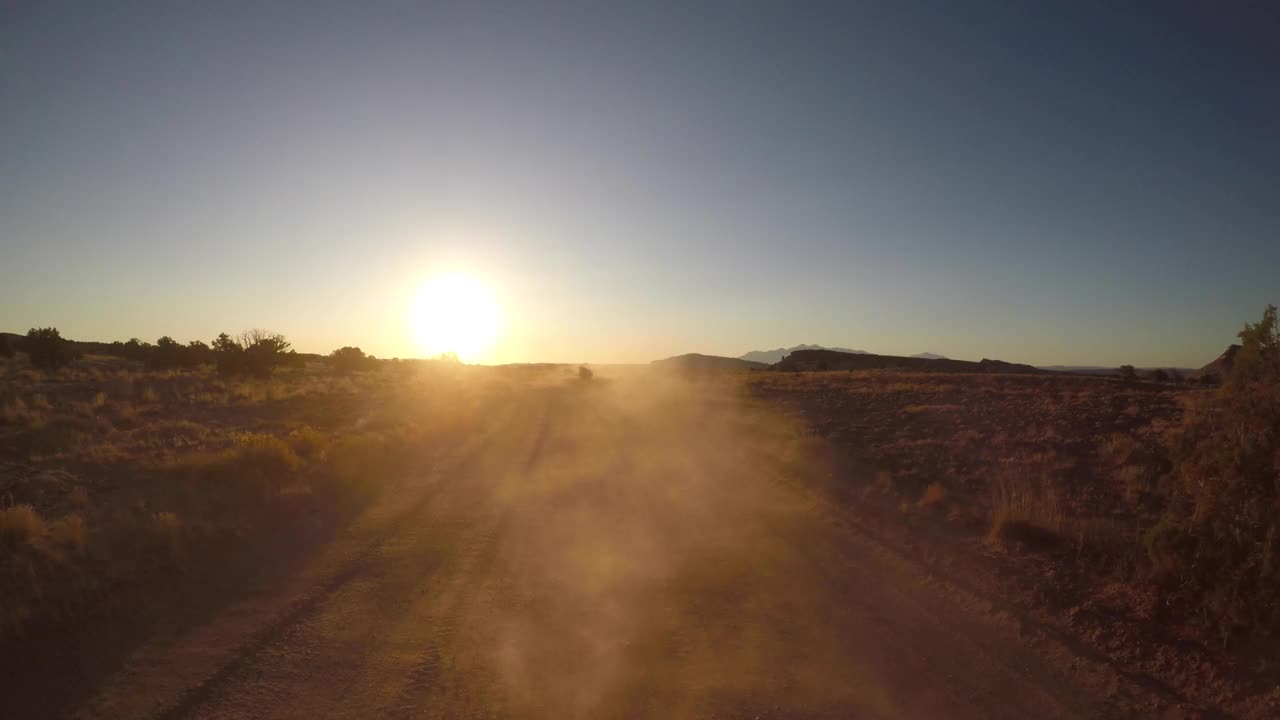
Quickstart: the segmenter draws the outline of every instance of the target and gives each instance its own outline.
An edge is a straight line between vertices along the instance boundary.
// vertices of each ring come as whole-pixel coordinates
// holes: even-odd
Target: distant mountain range
[[[827,350],[855,354],[867,354],[866,351],[835,347],[828,347],[816,345],[807,345],[803,344],[788,348],[778,348],[774,350],[762,351],[751,351],[739,356],[739,359],[771,365],[780,361],[795,351],[802,350]]]

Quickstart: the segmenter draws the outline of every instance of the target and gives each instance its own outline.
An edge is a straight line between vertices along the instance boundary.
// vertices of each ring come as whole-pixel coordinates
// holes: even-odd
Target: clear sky
[[[931,351],[962,358],[1073,364],[1202,365],[1280,296],[1280,19],[1272,3],[677,3],[160,3],[18,2],[0,4],[0,330],[55,325],[76,339],[204,339],[254,326],[285,333],[301,351],[325,352],[351,343],[384,357],[419,354],[408,310],[422,280],[444,271],[467,273],[491,287],[502,308],[504,329],[486,361],[644,361],[685,352],[737,355],[749,350],[816,342],[896,355]]]

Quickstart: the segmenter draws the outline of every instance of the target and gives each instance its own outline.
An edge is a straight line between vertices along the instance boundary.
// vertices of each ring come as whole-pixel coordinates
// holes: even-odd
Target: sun
[[[466,274],[445,274],[428,279],[418,291],[411,309],[411,323],[421,349],[430,357],[449,352],[456,353],[462,361],[473,362],[481,358],[497,339],[501,326],[501,311],[495,296],[483,283]]]

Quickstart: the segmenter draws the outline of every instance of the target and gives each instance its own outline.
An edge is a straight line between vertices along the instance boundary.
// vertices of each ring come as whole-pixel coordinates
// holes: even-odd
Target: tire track
[[[379,551],[400,536],[438,497],[467,477],[511,423],[511,410],[494,417],[497,421],[483,434],[475,435],[438,461],[423,481],[403,482],[387,490],[379,504],[392,510],[372,528],[360,529],[364,521],[358,521],[348,529],[347,537],[329,548],[330,559],[317,558],[319,563],[336,565],[335,570],[322,570],[316,583],[282,605],[265,597],[245,601],[249,613],[256,613],[252,606],[259,603],[269,608],[263,622],[236,642],[235,649],[197,682],[187,685],[173,700],[142,709],[143,696],[154,693],[148,686],[164,686],[150,678],[172,671],[173,654],[201,653],[199,645],[185,650],[180,639],[170,650],[157,648],[138,654],[140,663],[132,663],[119,674],[120,682],[110,684],[78,710],[76,717],[153,717],[166,719],[187,717],[230,684],[257,656],[313,614],[343,588],[379,569]],[[204,633],[217,631],[218,618],[206,628],[196,628],[189,635],[193,641]],[[397,502],[396,494],[414,490],[413,500],[407,504]],[[376,507],[365,513],[365,518],[383,512]],[[240,632],[234,624],[228,632]]]

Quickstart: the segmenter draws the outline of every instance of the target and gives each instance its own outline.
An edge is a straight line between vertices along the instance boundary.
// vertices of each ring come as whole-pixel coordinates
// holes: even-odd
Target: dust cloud
[[[831,623],[846,611],[836,569],[814,564],[813,557],[831,560],[813,523],[815,498],[787,482],[787,471],[806,461],[803,435],[788,422],[749,405],[736,382],[708,376],[700,380],[654,372],[633,373],[543,390],[539,401],[528,404],[516,426],[530,428],[517,461],[501,463],[491,487],[493,507],[499,508],[501,540],[485,574],[493,578],[488,599],[478,604],[472,638],[485,637],[475,670],[488,673],[501,707],[516,717],[727,717],[784,703],[788,716],[801,712],[823,715],[855,707],[880,717],[895,715],[869,668],[831,632]]]

